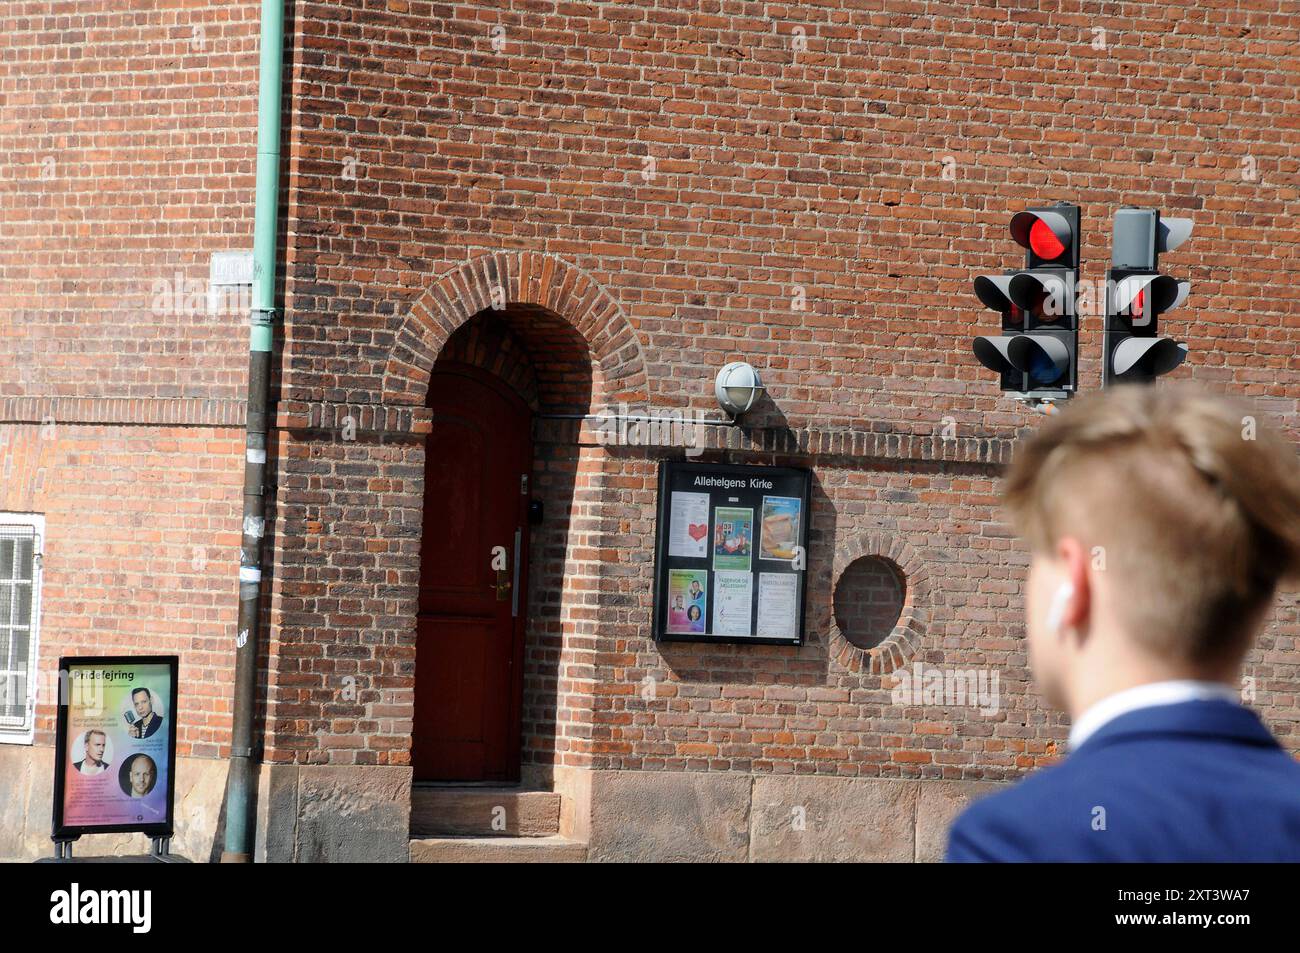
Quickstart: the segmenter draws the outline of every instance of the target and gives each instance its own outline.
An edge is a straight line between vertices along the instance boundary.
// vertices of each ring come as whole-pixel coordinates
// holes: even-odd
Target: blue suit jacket
[[[1103,725],[1058,765],[1038,771],[1008,790],[975,802],[961,814],[949,832],[948,861],[1095,861],[1099,862],[1300,861],[1300,765],[1286,753],[1250,708],[1215,699],[1159,706],[1128,712]]]

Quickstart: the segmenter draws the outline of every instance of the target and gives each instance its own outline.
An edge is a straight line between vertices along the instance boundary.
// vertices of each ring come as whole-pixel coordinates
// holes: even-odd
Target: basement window
[[[36,686],[42,551],[45,518],[38,514],[0,513],[0,743],[31,744],[33,735]]]

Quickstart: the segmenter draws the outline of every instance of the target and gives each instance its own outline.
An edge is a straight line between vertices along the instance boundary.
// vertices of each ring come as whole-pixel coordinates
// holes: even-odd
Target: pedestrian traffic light
[[[984,366],[999,373],[1002,390],[1032,400],[1068,398],[1077,388],[1078,314],[1077,304],[1080,250],[1080,207],[1062,202],[1053,206],[1029,209],[1016,214],[1010,222],[1010,235],[1027,250],[1025,269],[997,275],[980,275],[973,282],[977,297],[987,307],[1002,314],[1001,335],[977,337],[972,344],[975,356]]]
[[[1175,249],[1189,237],[1193,223],[1187,219],[1163,218],[1157,209],[1126,207],[1117,212],[1113,223],[1112,260],[1106,291],[1106,319],[1103,342],[1103,386],[1124,382],[1150,382],[1171,371],[1184,361],[1188,352],[1187,345],[1158,335],[1158,317],[1182,304],[1190,291],[1190,283],[1159,274],[1158,253]]]

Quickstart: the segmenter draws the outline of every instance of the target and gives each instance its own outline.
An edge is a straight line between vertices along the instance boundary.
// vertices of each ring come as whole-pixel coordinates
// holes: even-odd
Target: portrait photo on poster
[[[114,752],[107,732],[99,728],[89,728],[77,735],[74,743],[69,746],[69,758],[76,758],[72,765],[72,769],[83,775],[92,776],[106,773],[114,760]]]
[[[157,686],[151,688],[147,685],[133,686],[130,692],[123,700],[121,713],[131,738],[144,739],[153,737],[163,725],[165,701],[157,692]]]

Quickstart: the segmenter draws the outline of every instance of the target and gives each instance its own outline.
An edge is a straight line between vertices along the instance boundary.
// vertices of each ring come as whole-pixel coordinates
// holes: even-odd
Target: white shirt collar
[[[1140,685],[1108,696],[1093,704],[1075,720],[1069,733],[1068,744],[1070,750],[1075,750],[1104,725],[1123,714],[1143,708],[1174,704],[1196,700],[1225,700],[1240,704],[1240,693],[1234,687],[1217,682],[1189,680],[1171,680]]]

